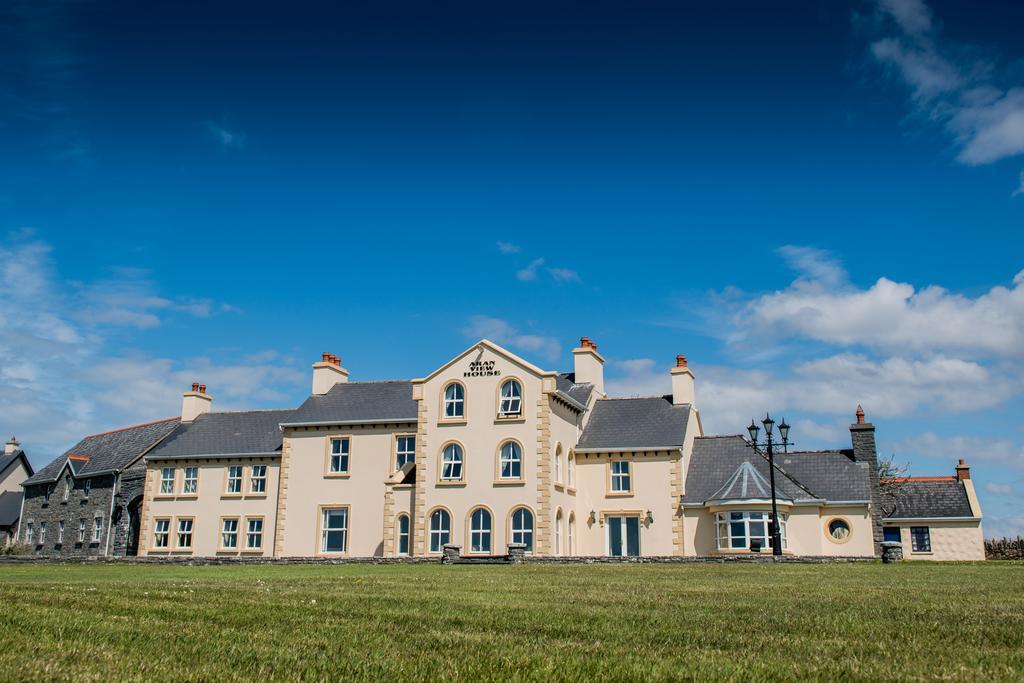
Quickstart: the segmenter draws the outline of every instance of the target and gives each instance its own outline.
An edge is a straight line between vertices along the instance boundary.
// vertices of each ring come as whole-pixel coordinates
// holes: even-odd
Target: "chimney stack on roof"
[[[971,478],[970,473],[970,467],[966,464],[965,460],[961,458],[958,464],[955,469],[957,479],[961,481],[968,480]]]
[[[604,396],[604,378],[603,371],[604,359],[597,351],[597,344],[588,337],[583,336],[580,340],[580,346],[573,350],[574,362],[574,381],[579,384],[590,383],[600,395]]]
[[[340,357],[324,351],[319,362],[314,363],[313,368],[312,395],[324,395],[336,384],[348,381],[348,371],[341,367]]]
[[[856,424],[865,424],[865,413],[861,405],[858,404],[855,415],[856,420]]]
[[[209,413],[212,409],[212,397],[206,393],[207,388],[205,384],[194,382],[193,381],[191,391],[186,392],[183,397],[181,416],[182,422],[193,422],[200,414]]]
[[[670,370],[672,386],[672,401],[674,405],[693,405],[695,402],[695,379],[693,373],[688,367],[687,358],[682,354],[677,354],[675,366]]]
[[[20,450],[20,444],[14,435],[6,443],[4,447],[4,454],[9,455],[14,453]]]

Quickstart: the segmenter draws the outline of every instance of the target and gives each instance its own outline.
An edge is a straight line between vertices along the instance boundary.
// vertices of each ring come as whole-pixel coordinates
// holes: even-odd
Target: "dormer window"
[[[465,418],[465,389],[459,382],[453,382],[444,388],[444,419],[448,420],[461,419]]]
[[[522,388],[520,383],[516,380],[511,379],[506,381],[501,385],[500,392],[499,417],[507,418],[512,417],[519,417],[522,413]]]

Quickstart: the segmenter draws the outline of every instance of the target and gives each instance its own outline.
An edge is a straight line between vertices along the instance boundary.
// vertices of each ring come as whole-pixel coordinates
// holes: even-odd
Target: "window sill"
[[[239,493],[226,493],[221,495],[221,499],[241,499],[243,496]]]
[[[153,500],[173,500],[177,497],[172,494],[161,494],[153,497]]]
[[[518,415],[505,417],[500,415],[495,418],[495,424],[503,424],[507,423],[512,424],[525,423],[526,420],[524,416]]]
[[[393,484],[392,487],[394,489],[414,489],[416,485],[412,484]]]
[[[629,491],[627,492],[607,492],[605,497],[612,498],[626,498],[635,496],[633,491]]]
[[[246,549],[241,551],[241,554],[246,555],[262,555],[264,551],[261,549]]]
[[[337,472],[325,472],[323,476],[328,479],[346,479],[351,477],[351,473]]]
[[[508,487],[515,486],[524,486],[526,482],[522,479],[512,480],[498,479],[493,482],[493,486],[504,486]]]
[[[249,500],[252,499],[267,499],[267,493],[253,493],[245,495],[245,499]]]
[[[564,484],[560,483],[556,483],[555,482],[554,487],[555,490],[564,492],[565,488]]]
[[[453,488],[460,487],[466,487],[466,481],[439,481],[435,483],[437,487],[449,487]]]
[[[576,488],[574,487],[567,487],[566,489],[566,493],[570,495],[575,496],[577,492]]]
[[[468,423],[467,419],[463,418],[455,418],[453,419],[439,419],[437,423],[439,427],[440,426],[463,426]]]
[[[181,500],[190,500],[198,498],[198,493],[193,494],[180,494],[176,497]]]
[[[911,556],[927,556],[934,555],[934,551],[911,551]]]

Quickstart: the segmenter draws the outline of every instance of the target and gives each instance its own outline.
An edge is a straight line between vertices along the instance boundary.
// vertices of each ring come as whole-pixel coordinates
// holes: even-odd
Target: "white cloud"
[[[548,272],[555,281],[560,283],[575,282],[579,282],[581,281],[580,277],[576,271],[568,268],[547,268]]]
[[[842,346],[860,345],[888,350],[927,352],[949,351],[973,355],[1018,358],[1024,354],[1024,271],[1020,271],[1010,287],[996,286],[974,298],[950,292],[938,286],[919,288],[883,277],[866,290],[850,286],[834,288],[826,281],[800,278],[785,289],[760,296],[740,307],[734,318],[731,339],[738,343],[755,340],[759,343],[772,334],[786,334]],[[826,272],[827,279],[834,281],[835,273]]]
[[[508,242],[499,241],[496,243],[500,252],[506,254],[511,254],[518,253],[522,250],[519,246]]]
[[[1024,536],[1024,515],[986,515],[983,524],[984,533],[986,538],[1016,538]]]
[[[988,482],[983,487],[986,492],[994,495],[1009,496],[1013,494],[1013,489],[1011,485],[1004,483]]]
[[[522,269],[517,272],[516,277],[521,281],[536,281],[538,276],[538,270],[544,263],[544,258],[536,258],[527,267]]]
[[[901,451],[914,455],[946,462],[955,462],[960,458],[965,459],[969,465],[978,464],[991,464],[1014,469],[1024,469],[1024,447],[1008,440],[988,437],[970,436],[941,436],[933,432],[926,432],[919,435],[903,439],[894,443],[897,452]]]
[[[970,165],[988,164],[1024,152],[1024,87],[1012,86],[1007,88],[996,85],[996,64],[969,56],[977,50],[961,48],[942,39],[927,6],[919,0],[878,0],[881,15],[894,19],[896,32],[871,44],[872,57],[898,75],[911,89],[917,110],[929,119],[943,124],[959,145],[958,161]]]
[[[224,148],[240,148],[244,147],[246,140],[246,133],[239,131],[232,131],[212,121],[208,120],[203,122],[205,127],[211,137]]]
[[[786,245],[777,250],[791,268],[800,274],[803,278],[821,283],[828,286],[835,287],[845,284],[847,277],[846,271],[839,260],[830,252],[812,247],[793,245]]]
[[[496,343],[518,351],[537,354],[546,361],[554,362],[560,357],[562,348],[560,343],[554,337],[519,333],[517,328],[505,320],[481,315],[471,316],[462,333],[470,339],[486,338]]]

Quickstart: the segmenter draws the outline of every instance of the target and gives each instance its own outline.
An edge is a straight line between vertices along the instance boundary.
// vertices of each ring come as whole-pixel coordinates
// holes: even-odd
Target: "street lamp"
[[[755,451],[759,453],[758,447],[763,446],[766,450],[769,465],[772,508],[769,530],[772,540],[773,555],[782,556],[781,530],[778,519],[775,477],[774,454],[775,441],[773,431],[775,423],[767,413],[761,423],[765,430],[765,442],[758,443],[760,428],[753,420],[747,429],[750,436],[750,442]],[[788,438],[790,427],[783,418],[778,427],[783,452],[787,452],[790,443]]]

